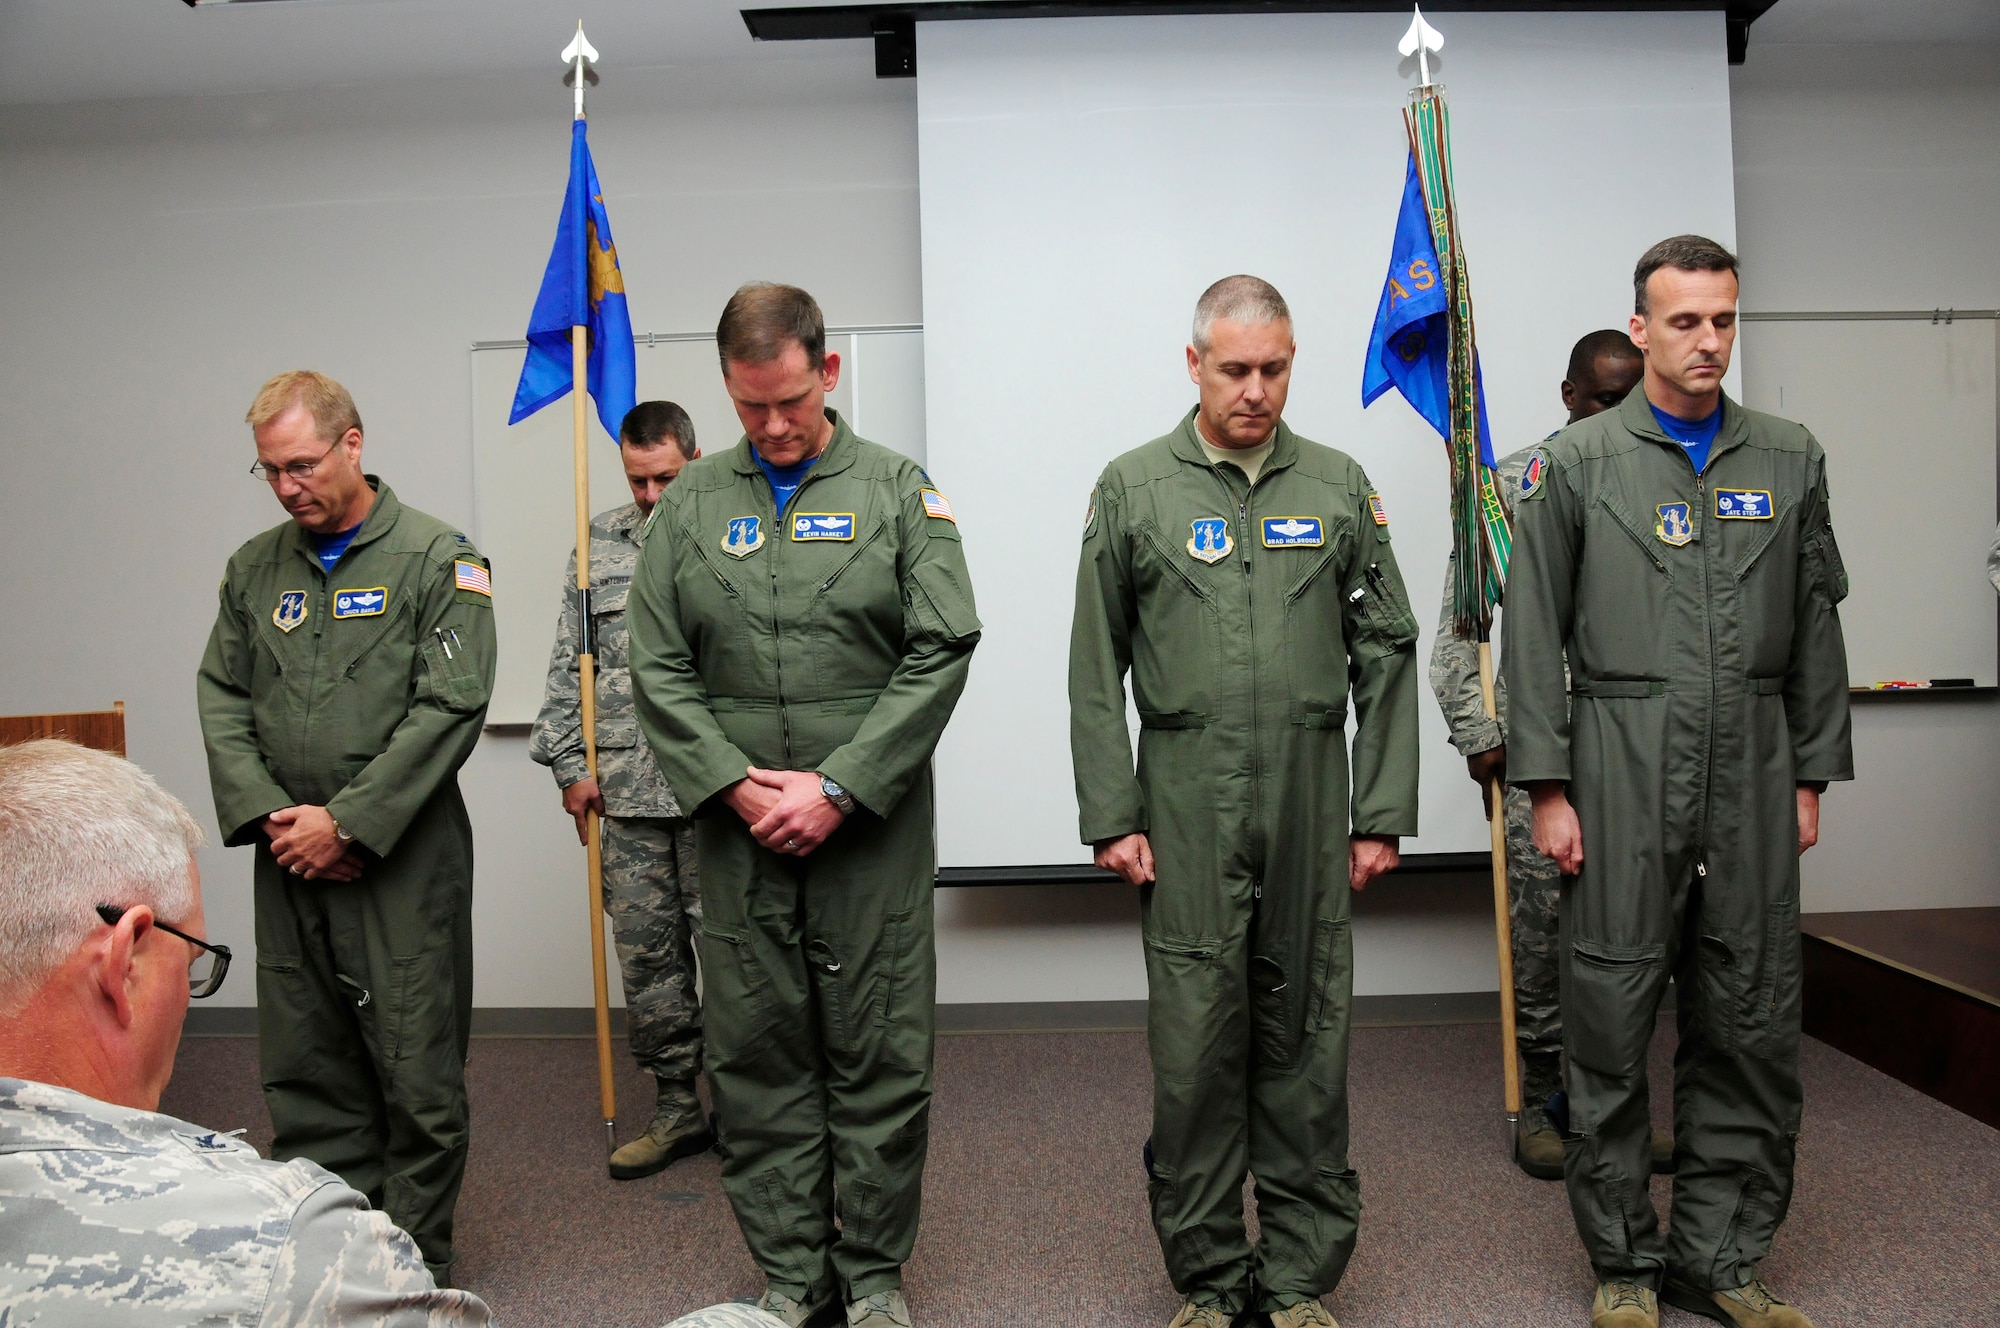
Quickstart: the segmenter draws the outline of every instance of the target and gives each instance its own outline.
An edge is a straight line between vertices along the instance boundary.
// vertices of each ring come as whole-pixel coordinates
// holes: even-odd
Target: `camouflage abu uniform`
[[[1518,1043],[1522,1057],[1524,1107],[1535,1113],[1560,1086],[1559,929],[1560,870],[1533,846],[1531,801],[1525,789],[1509,785],[1505,796],[1508,879]],[[1442,611],[1430,663],[1430,684],[1450,729],[1451,741],[1461,755],[1470,756],[1503,745],[1506,733],[1506,697],[1496,678],[1497,721],[1487,716],[1480,688],[1476,641],[1456,634],[1453,624],[1453,567],[1448,560]],[[1498,465],[1496,490],[1510,510],[1534,447],[1506,456]]]
[[[605,804],[602,834],[604,905],[611,918],[626,1000],[629,1043],[636,1061],[663,1084],[691,1085],[702,1068],[702,1025],[693,949],[702,924],[694,834],[638,726],[633,700],[625,606],[646,524],[636,504],[627,504],[592,520],[591,573],[596,665],[598,782]],[[563,789],[587,777],[581,726],[575,562],[572,555],[542,709],[530,740],[531,759],[550,767]]]
[[[393,1328],[465,1328],[493,1323],[486,1305],[467,1292],[437,1289],[410,1237],[334,1175],[309,1161],[267,1162],[243,1141],[165,1116],[113,1105],[59,1087],[0,1078],[0,1321],[12,1328],[89,1324],[96,1328],[186,1328],[217,1324],[325,1328],[363,1324]]]

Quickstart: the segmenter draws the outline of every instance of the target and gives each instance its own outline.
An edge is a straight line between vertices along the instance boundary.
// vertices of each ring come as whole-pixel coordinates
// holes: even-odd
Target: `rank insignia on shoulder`
[[[761,518],[755,514],[730,518],[720,546],[724,552],[739,559],[747,556],[763,546],[766,539],[761,528]]]
[[[796,513],[791,520],[791,538],[795,541],[852,541],[855,537],[855,514],[823,513]]]
[[[1385,506],[1379,494],[1370,493],[1368,500],[1368,505],[1375,524],[1379,527],[1386,527],[1388,523]]]
[[[1656,535],[1662,542],[1675,547],[1686,545],[1693,537],[1690,504],[1683,501],[1658,505],[1657,509]]]
[[[942,493],[932,488],[921,489],[921,496],[927,516],[956,523],[952,506]]]
[[[1545,453],[1538,447],[1530,457],[1521,475],[1519,482],[1519,495],[1524,498],[1530,498],[1539,493],[1545,480],[1548,465]]]
[[[1720,519],[1749,520],[1768,520],[1774,517],[1773,497],[1769,491],[1742,489],[1716,488],[1715,493],[1715,516]]]
[[[456,560],[454,564],[456,590],[481,594],[491,598],[492,591],[490,574],[485,566],[478,562],[467,560]]]
[[[306,590],[290,590],[282,593],[272,617],[274,624],[280,631],[288,633],[302,624],[308,618],[307,594]]]
[[[236,1144],[231,1135],[212,1132],[198,1135],[176,1130],[173,1135],[178,1139],[191,1151],[197,1153],[234,1151]]]
[[[1319,518],[1308,516],[1265,517],[1261,522],[1262,544],[1268,548],[1293,547],[1317,547],[1324,543],[1322,522]]]
[[[362,589],[339,590],[334,593],[331,615],[336,619],[379,616],[386,612],[387,594],[386,586]]]
[[[1189,553],[1196,559],[1209,564],[1218,562],[1235,551],[1226,518],[1206,517],[1197,519],[1191,523],[1192,535],[1186,546]]]

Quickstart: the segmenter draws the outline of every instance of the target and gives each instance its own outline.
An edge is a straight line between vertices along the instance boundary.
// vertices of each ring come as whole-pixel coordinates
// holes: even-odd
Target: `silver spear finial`
[[[584,119],[584,92],[586,84],[595,86],[600,80],[594,68],[600,54],[588,43],[580,20],[576,34],[560,56],[568,67],[564,79],[565,85],[573,85],[575,90],[574,106],[576,119]]]
[[[1399,52],[1406,57],[1414,53],[1418,55],[1420,66],[1420,86],[1430,86],[1431,80],[1428,65],[1428,52],[1442,49],[1444,36],[1428,23],[1422,15],[1420,6],[1413,6],[1414,12],[1412,23],[1398,45]]]

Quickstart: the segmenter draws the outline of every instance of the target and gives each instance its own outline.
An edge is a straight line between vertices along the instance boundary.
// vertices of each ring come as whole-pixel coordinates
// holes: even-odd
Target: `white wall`
[[[565,166],[565,94],[544,74],[326,92],[0,110],[0,305],[9,318],[0,367],[0,714],[128,704],[132,755],[205,816],[210,807],[191,678],[214,613],[214,582],[230,549],[282,515],[245,470],[252,452],[240,416],[257,383],[276,370],[310,363],[350,384],[369,424],[369,461],[415,506],[470,523],[469,342],[519,335],[546,253]],[[760,47],[753,63],[606,75],[593,134],[639,329],[704,328],[740,279],[768,275],[807,284],[837,323],[920,322],[914,87],[874,78],[866,43]],[[1750,65],[1735,73],[1737,190],[1748,308],[1999,306],[2000,50],[1814,52],[1753,44]],[[2000,902],[1989,867],[2000,705],[1965,700],[1857,711],[1857,755],[1865,780],[1829,796],[1826,845],[1807,860],[1810,909]],[[487,738],[462,776],[478,832],[478,1003],[484,1007],[588,1003],[579,870],[545,772],[526,761],[524,740]],[[940,892],[941,994],[946,1001],[1130,999],[1144,992],[1128,891],[1093,888]],[[1380,993],[1491,988],[1484,902],[1415,890],[1363,903],[1359,990]],[[250,951],[248,854],[211,849],[201,858],[216,937]],[[500,568],[501,611],[545,615],[549,606],[509,603]],[[237,979],[217,999],[245,1004],[253,984]],[[1839,508],[1848,521],[1873,516],[1856,495]]]
[[[1754,311],[2000,308],[2000,46],[1824,46],[1760,44],[1754,28],[1748,62],[1732,73],[1739,242],[1745,267],[1743,306]],[[1823,808],[1822,845],[1804,859],[1804,908],[1831,911],[2000,904],[2000,873],[1994,865],[1994,808],[2000,805],[2000,703],[1990,698],[1904,698],[1864,701],[1853,709],[1857,782],[1830,790]],[[1867,477],[1852,477],[1833,492],[1837,526],[1898,518],[1870,500]],[[1756,327],[1749,325],[1740,354],[1754,360]]]

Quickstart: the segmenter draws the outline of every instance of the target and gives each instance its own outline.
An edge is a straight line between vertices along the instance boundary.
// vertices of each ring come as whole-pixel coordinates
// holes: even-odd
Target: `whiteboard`
[[[2000,446],[2000,402],[1996,402],[1997,323],[1990,319],[1931,322],[1929,315],[1869,319],[1786,314],[1746,320],[1740,333],[1746,405],[1798,421],[1810,429],[1826,449],[1834,525],[1850,581],[1850,596],[1840,608],[1852,684],[1965,677],[1987,687],[2000,681],[2000,610],[1984,567],[1996,523],[1996,446]]]
[[[1249,271],[1273,281],[1292,306],[1298,353],[1285,419],[1301,434],[1354,455],[1382,494],[1428,662],[1450,546],[1447,461],[1439,437],[1395,394],[1361,409],[1362,360],[1385,272],[1408,151],[1400,112],[1413,77],[1394,54],[1408,14],[1331,13],[919,23],[918,131],[930,456],[949,475],[985,628],[966,691],[936,755],[939,857],[944,866],[1082,863],[1068,741],[1067,650],[1080,537],[1090,485],[1109,459],[1171,429],[1196,398],[1182,359],[1195,299],[1218,276]],[[1728,70],[1721,13],[1454,13],[1436,18],[1450,42],[1438,64],[1452,104],[1455,170],[1491,420],[1502,454],[1535,444],[1564,421],[1559,391],[1571,345],[1586,332],[1627,323],[1634,260],[1660,237],[1693,230],[1731,245],[1735,232]],[[1420,681],[1420,831],[1405,852],[1486,852],[1490,847],[1479,799],[1427,687]],[[1604,146],[1648,142],[1666,122],[1676,126],[1674,186],[1662,191],[1657,156]]]
[[[531,724],[539,712],[564,589],[564,572],[575,543],[572,412],[567,396],[513,427],[507,423],[526,350],[522,342],[481,342],[471,350],[475,541],[494,567],[498,666],[488,724]],[[925,462],[923,338],[915,327],[829,329],[828,349],[842,354],[841,378],[828,401],[863,436]],[[741,440],[741,430],[721,379],[714,336],[701,334],[642,335],[636,339],[637,399],[672,399],[688,412],[704,455],[725,451]],[[595,514],[630,502],[617,446],[601,427],[594,408],[589,411],[591,512]]]

